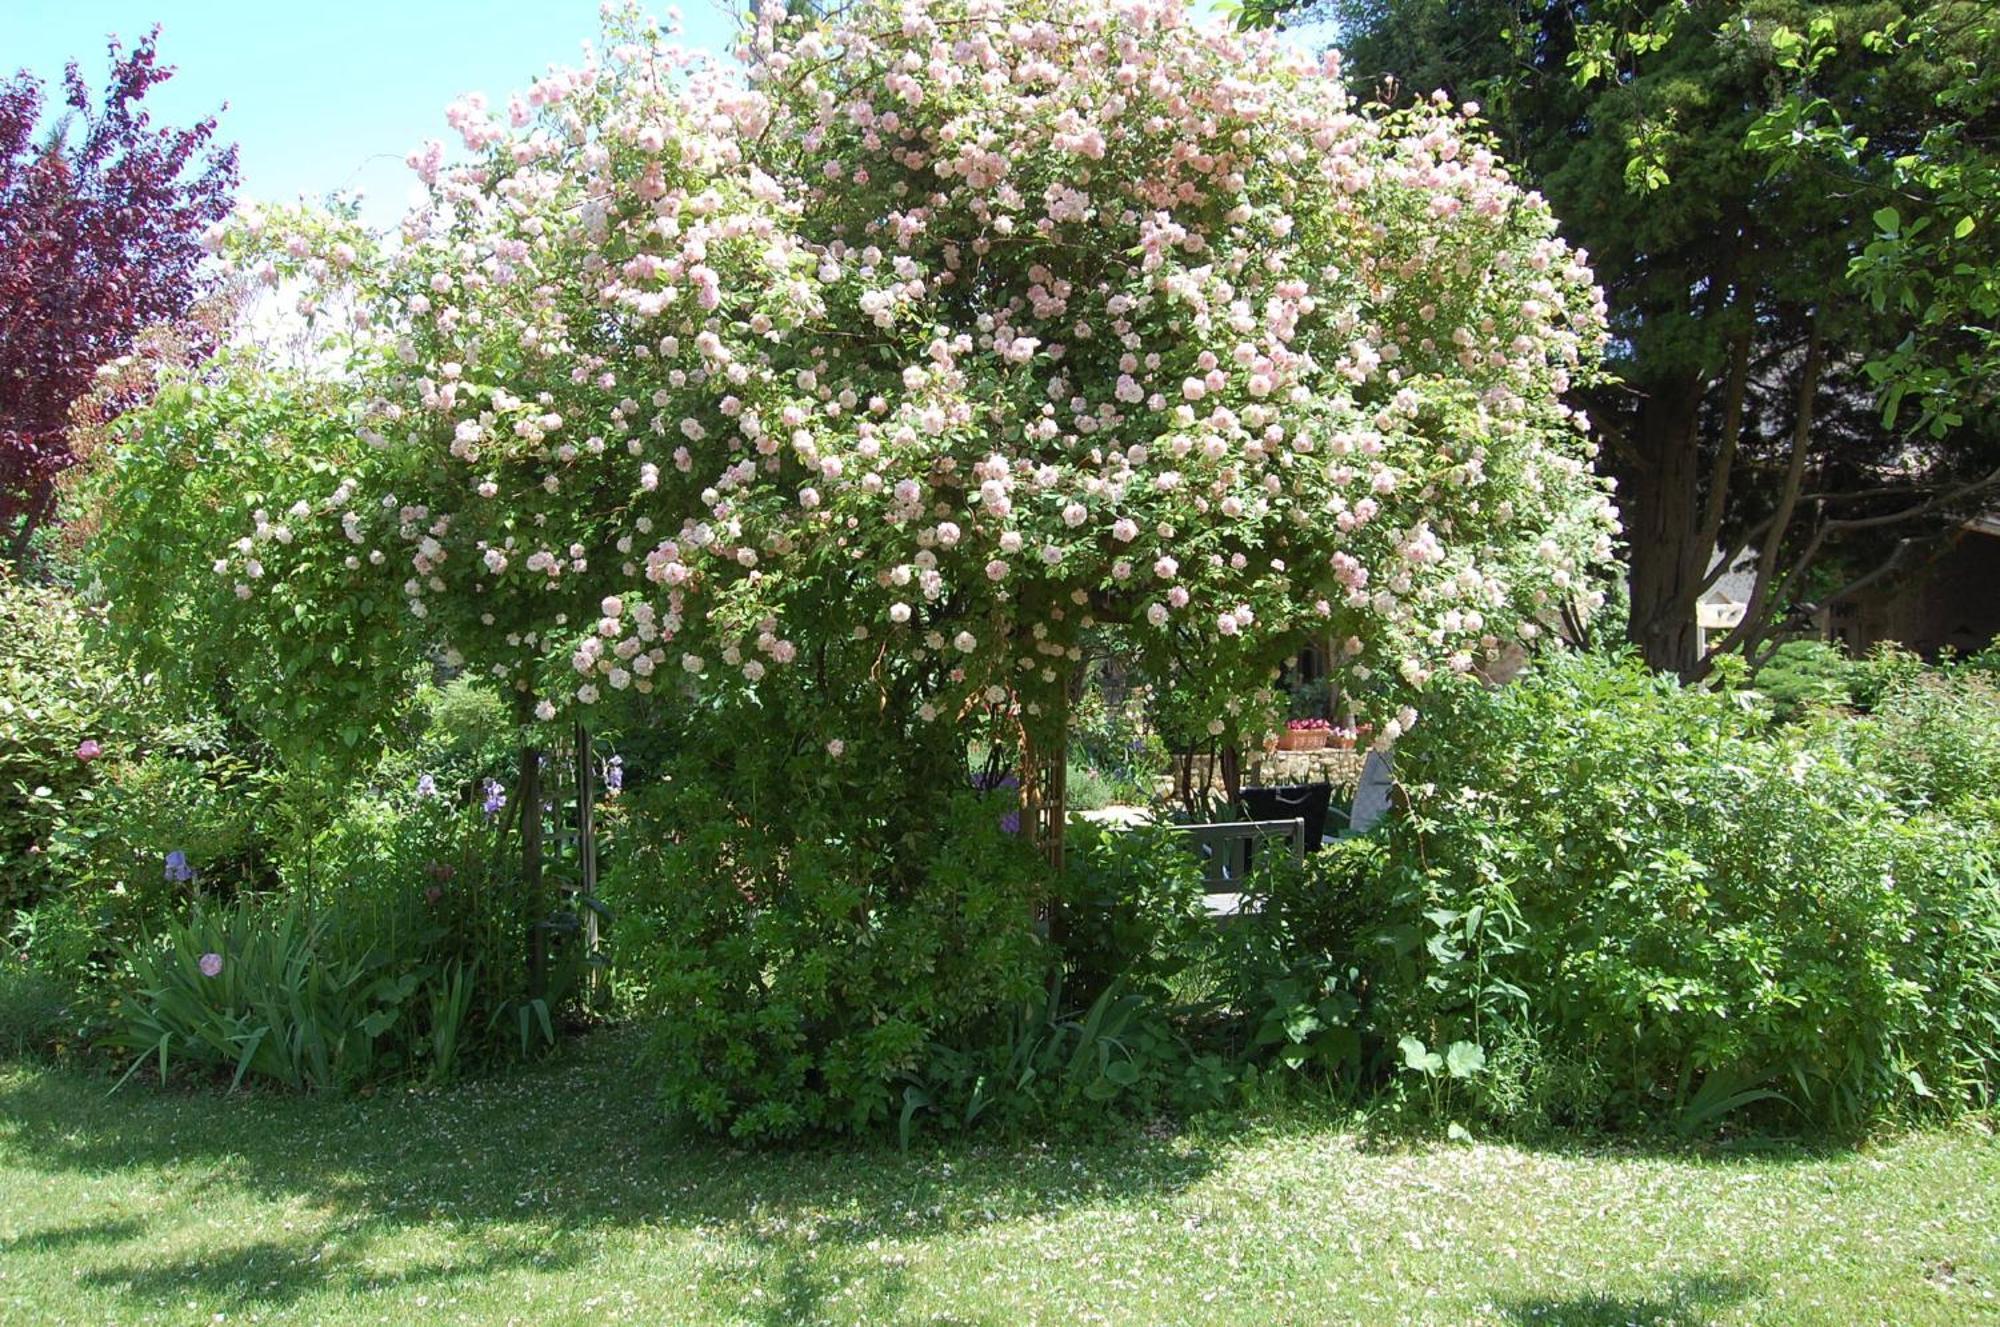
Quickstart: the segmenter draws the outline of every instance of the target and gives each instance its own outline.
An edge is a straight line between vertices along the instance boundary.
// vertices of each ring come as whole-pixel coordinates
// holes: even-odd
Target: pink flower
[[[80,743],[75,752],[76,757],[79,761],[87,763],[99,757],[103,753],[100,743],[94,739],[87,739]]]
[[[223,957],[218,953],[210,952],[202,955],[198,961],[198,967],[203,976],[210,978],[214,978],[220,975],[223,967]]]

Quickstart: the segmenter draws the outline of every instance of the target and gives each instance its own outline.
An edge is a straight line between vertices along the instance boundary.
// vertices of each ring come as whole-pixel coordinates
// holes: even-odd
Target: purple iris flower
[[[605,770],[604,784],[607,791],[613,794],[619,793],[623,789],[624,775],[622,757],[615,755],[609,759]]]
[[[419,798],[430,799],[438,796],[438,789],[433,776],[426,772],[418,780],[416,786],[416,794]]]
[[[168,882],[183,883],[191,881],[194,877],[195,872],[189,864],[183,851],[174,849],[165,856],[164,877]]]
[[[485,795],[482,809],[489,820],[497,816],[507,803],[505,791],[499,781],[487,777],[483,784],[483,790]]]
[[[1020,784],[1017,777],[1010,773],[995,779],[984,771],[974,777],[974,787],[981,792],[1018,792]],[[1017,834],[1021,828],[1021,813],[1018,805],[1003,815],[999,823],[1004,833]]]

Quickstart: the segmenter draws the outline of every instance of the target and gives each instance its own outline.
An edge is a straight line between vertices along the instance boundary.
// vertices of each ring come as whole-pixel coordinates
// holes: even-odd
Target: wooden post
[[[546,931],[543,922],[547,913],[542,894],[542,857],[543,847],[540,767],[541,751],[535,745],[522,747],[519,783],[523,892],[528,902],[529,930],[529,990],[532,997],[540,997],[546,993],[547,965]]]
[[[590,733],[580,717],[575,728],[579,892],[583,900],[594,900],[597,877],[597,864],[594,833],[595,772]],[[600,940],[597,910],[586,903],[582,908],[582,930],[586,957],[593,957],[598,953]],[[592,963],[587,965],[586,987],[592,998],[600,994],[599,969]]]
[[[1053,742],[1038,742],[1024,719],[1021,728],[1021,826],[1049,864],[1051,893],[1042,910],[1042,919],[1048,938],[1059,943],[1065,932],[1065,923],[1052,892],[1064,867],[1064,846],[1066,817],[1067,697],[1065,692],[1058,702],[1053,730],[1056,735]]]
[[[1064,857],[1064,830],[1066,823],[1067,693],[1060,695],[1053,718],[1053,742],[1037,741],[1025,720],[1022,724],[1021,792],[1023,826],[1056,872],[1062,869]]]

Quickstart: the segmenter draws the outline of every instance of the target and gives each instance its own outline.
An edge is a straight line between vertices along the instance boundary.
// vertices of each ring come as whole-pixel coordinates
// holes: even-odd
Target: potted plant
[[[1306,751],[1325,749],[1331,733],[1331,724],[1323,718],[1297,718],[1288,720],[1284,733],[1280,735],[1279,750]]]

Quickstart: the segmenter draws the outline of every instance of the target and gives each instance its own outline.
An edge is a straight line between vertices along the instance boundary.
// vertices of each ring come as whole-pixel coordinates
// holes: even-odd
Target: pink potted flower
[[[1331,731],[1331,724],[1320,717],[1288,720],[1286,730],[1281,736],[1279,745],[1281,750],[1296,751],[1320,750],[1326,747]]]

